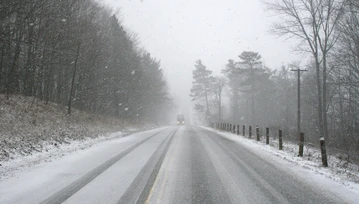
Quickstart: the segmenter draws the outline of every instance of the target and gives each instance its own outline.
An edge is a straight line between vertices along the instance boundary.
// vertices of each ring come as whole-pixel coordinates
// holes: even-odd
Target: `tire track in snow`
[[[135,144],[118,154],[92,170],[80,178],[70,184],[51,196],[46,199],[39,204],[53,204],[62,203],[81,189],[93,180],[102,173],[135,149],[149,140],[157,135],[158,135],[168,129],[164,129]]]
[[[160,169],[173,138],[179,128],[177,128],[169,134],[169,139],[165,139],[159,146],[155,152],[152,155],[126,191],[117,203],[119,204],[134,203],[145,203],[145,202],[149,195],[156,179],[158,173]]]

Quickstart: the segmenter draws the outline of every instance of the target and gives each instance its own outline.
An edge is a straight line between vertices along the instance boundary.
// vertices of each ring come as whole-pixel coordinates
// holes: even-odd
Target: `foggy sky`
[[[125,27],[138,34],[141,45],[155,57],[161,60],[161,64],[168,81],[172,95],[179,106],[187,106],[190,100],[189,93],[192,84],[192,72],[196,60],[199,59],[218,76],[229,59],[237,60],[240,53],[244,51],[255,51],[261,53],[264,64],[273,69],[277,69],[283,64],[287,64],[300,58],[291,51],[295,43],[269,34],[268,30],[275,17],[270,17],[271,13],[265,12],[265,6],[258,0],[97,0],[108,5],[115,11],[120,9],[121,19]]]

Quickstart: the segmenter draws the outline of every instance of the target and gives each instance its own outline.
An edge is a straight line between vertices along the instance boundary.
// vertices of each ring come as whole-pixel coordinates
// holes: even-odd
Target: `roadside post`
[[[302,131],[300,134],[299,150],[299,157],[303,157],[304,142],[304,134]]]
[[[282,150],[283,149],[282,138],[282,130],[279,130],[279,150]]]
[[[252,129],[250,125],[249,127],[249,138],[251,138],[252,134]]]

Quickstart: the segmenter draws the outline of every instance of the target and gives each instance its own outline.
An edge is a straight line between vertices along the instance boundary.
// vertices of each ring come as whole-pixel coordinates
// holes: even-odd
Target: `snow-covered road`
[[[2,180],[0,184],[0,203],[127,203],[359,203],[359,195],[358,191],[325,178],[318,179],[318,175],[309,176],[313,173],[304,169],[299,171],[293,164],[285,160],[277,161],[274,156],[265,157],[247,146],[234,141],[211,130],[193,126],[179,126],[162,128],[135,134],[121,138],[102,142],[87,149],[73,153],[51,162],[41,163],[30,168],[25,172],[18,172],[14,177]]]

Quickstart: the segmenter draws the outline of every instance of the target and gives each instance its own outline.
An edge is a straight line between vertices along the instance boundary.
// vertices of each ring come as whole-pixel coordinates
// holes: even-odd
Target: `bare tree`
[[[139,42],[136,40],[136,36],[124,28],[121,22],[112,11],[103,7],[94,0],[18,0],[6,1],[2,0],[0,6],[0,93],[9,95],[14,94],[20,94],[37,97],[48,102],[54,102],[66,106],[70,109],[75,108],[102,114],[111,115],[129,120],[152,120],[166,110],[161,106],[170,104],[167,95],[167,85],[158,61],[150,57],[145,57],[137,47]],[[153,117],[144,117],[147,113]],[[81,49],[77,46],[81,43]]]
[[[337,87],[336,103],[339,108],[340,127],[339,129],[343,138],[340,143],[342,148],[349,151],[351,149],[358,149],[358,129],[359,119],[358,114],[359,106],[358,101],[359,85],[358,81],[359,77],[359,2],[355,0],[345,0],[345,12],[339,23],[338,30],[341,34],[336,47],[336,52],[334,56],[335,60],[334,59],[335,64],[339,69],[331,76],[336,79],[336,83],[334,85]]]
[[[278,0],[274,2],[266,2],[269,8],[280,16],[283,21],[274,25],[273,30],[274,33],[282,36],[294,37],[300,40],[300,47],[301,51],[309,52],[314,57],[316,73],[317,96],[318,104],[318,121],[319,123],[322,159],[323,166],[328,166],[324,138],[328,135],[327,116],[327,77],[328,73],[327,66],[327,59],[330,52],[338,39],[338,33],[335,28],[339,21],[342,15],[344,2],[341,0]]]
[[[222,119],[222,96],[223,90],[226,84],[226,78],[218,76],[216,77],[215,78],[213,84],[213,91],[215,95],[215,104],[217,105],[218,109],[218,120],[221,121]]]

